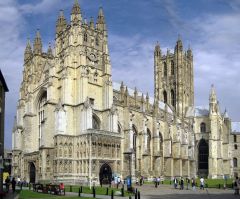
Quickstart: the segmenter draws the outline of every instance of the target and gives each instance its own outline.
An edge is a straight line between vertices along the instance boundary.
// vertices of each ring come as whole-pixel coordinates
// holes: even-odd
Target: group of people
[[[142,186],[144,182],[144,177],[142,176],[138,177],[136,179],[136,185],[138,185]]]
[[[13,177],[11,181],[9,177],[9,175],[5,180],[6,190],[7,194],[9,192],[9,188],[11,184],[13,193],[15,192],[16,185],[16,181],[14,177]]]
[[[178,185],[181,187],[178,189],[183,190],[184,188],[184,178],[182,177],[180,177],[179,181],[175,176],[173,179],[173,184],[175,189],[177,189]],[[197,182],[196,184],[196,180],[197,179],[193,178],[191,180],[188,178],[185,179],[186,183],[185,183],[187,187],[186,188],[188,191],[189,187],[189,186],[191,182],[192,190],[194,190],[196,189]],[[200,189],[204,190],[205,185],[205,181],[203,177],[201,177],[200,180]]]

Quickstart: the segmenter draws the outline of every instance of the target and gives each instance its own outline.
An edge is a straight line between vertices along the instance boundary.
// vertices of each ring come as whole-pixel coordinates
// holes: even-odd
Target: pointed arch
[[[163,97],[164,103],[167,103],[167,93],[165,89],[163,92]]]
[[[171,91],[171,104],[174,108],[175,106],[175,93],[173,89]]]
[[[43,144],[44,145],[43,141],[42,137],[43,139],[43,132],[44,124],[46,116],[45,113],[46,115],[45,107],[47,100],[47,93],[48,92],[44,91],[39,99],[38,104],[37,113],[38,111],[38,140],[39,146],[40,148]]]
[[[164,77],[167,77],[167,72],[168,74],[167,67],[167,63],[165,62],[163,63],[164,67],[163,65],[164,68],[163,69],[164,73]]]
[[[88,41],[88,36],[86,31],[83,35],[83,41],[86,42]]]
[[[203,121],[200,125],[200,131],[201,133],[205,133],[206,131],[206,125]]]
[[[175,67],[174,69],[175,65],[174,67],[174,62],[175,61],[171,60],[171,75],[174,75],[175,73]]]
[[[147,152],[151,153],[150,152],[151,148],[151,130],[150,132],[149,128],[147,128]]]
[[[92,119],[92,128],[95,129],[100,129],[100,125],[101,123],[99,117],[95,114],[93,114]]]
[[[209,152],[209,148],[208,144],[205,139],[201,139],[198,146],[198,170],[199,175],[207,176],[208,174],[208,160]]]

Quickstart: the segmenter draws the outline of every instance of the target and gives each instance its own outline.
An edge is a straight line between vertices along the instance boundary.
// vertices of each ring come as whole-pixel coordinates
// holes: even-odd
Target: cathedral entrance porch
[[[29,175],[30,183],[35,183],[36,179],[36,170],[35,166],[33,162],[30,162],[29,165]]]
[[[100,169],[99,176],[100,184],[109,184],[111,183],[112,175],[112,171],[111,167],[107,164],[106,163],[102,165]]]
[[[208,143],[203,139],[202,138],[199,144],[199,148],[198,165],[198,175],[200,176],[207,177],[208,175],[208,164],[209,150]]]

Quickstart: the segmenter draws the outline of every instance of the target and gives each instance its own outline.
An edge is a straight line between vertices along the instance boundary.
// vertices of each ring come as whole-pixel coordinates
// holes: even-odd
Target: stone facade
[[[50,46],[46,53],[42,51],[42,43],[40,34],[38,31],[32,48],[30,41],[28,41],[24,56],[24,63],[23,80],[21,85],[16,120],[13,130],[13,174],[32,182],[43,180],[62,181],[72,183],[95,181],[107,182],[112,176],[117,175],[124,178],[131,173],[133,178],[142,175],[148,178],[155,176],[163,176],[169,178],[175,176],[193,177],[201,174],[214,178],[232,175],[229,137],[231,130],[231,120],[220,113],[214,88],[211,90],[208,109],[194,107],[193,62],[192,50],[184,51],[181,39],[177,41],[174,52],[163,55],[159,44],[156,45],[154,52],[154,98],[135,89],[130,89],[126,85],[112,82],[110,58],[108,48],[108,34],[102,8],[100,7],[96,25],[92,18],[89,23],[83,21],[79,4],[75,1],[71,14],[71,20],[68,24],[62,11],[58,18],[56,28],[56,41],[54,51]],[[202,123],[206,124],[204,132],[200,131]]]

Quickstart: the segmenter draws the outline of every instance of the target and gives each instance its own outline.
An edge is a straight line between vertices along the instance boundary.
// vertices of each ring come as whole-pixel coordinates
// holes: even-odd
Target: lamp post
[[[128,191],[132,191],[132,165],[131,167],[132,159],[132,154],[134,153],[133,149],[128,150],[130,151],[124,152],[124,154],[128,156],[129,160],[129,178],[127,180],[127,187]]]

